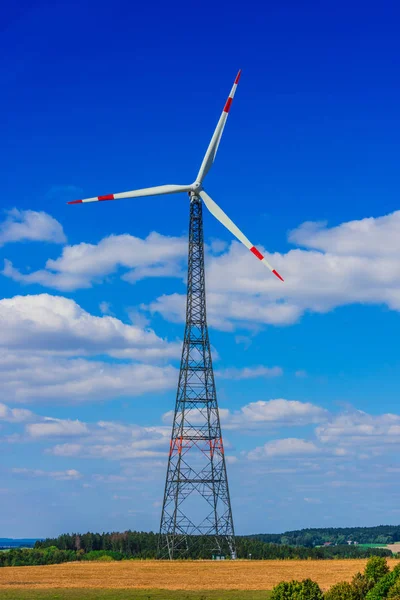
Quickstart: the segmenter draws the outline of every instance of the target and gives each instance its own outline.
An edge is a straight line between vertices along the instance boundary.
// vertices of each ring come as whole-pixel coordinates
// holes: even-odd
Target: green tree
[[[323,600],[323,594],[317,583],[316,583],[309,579],[306,579],[302,581],[293,580],[289,582],[282,582],[276,586],[274,588],[271,595],[271,600]]]
[[[346,582],[341,582],[334,585],[325,593],[324,598],[326,600],[355,600],[356,598],[355,591],[350,583]]]
[[[387,596],[390,590],[394,585],[399,578],[400,574],[400,565],[397,565],[393,570],[380,579],[368,593],[365,600],[381,600],[388,597]]]
[[[400,600],[400,578],[398,578],[394,584],[390,589],[387,596],[390,600]]]
[[[376,583],[389,572],[389,567],[385,558],[377,556],[372,556],[368,561],[364,573],[366,577]]]
[[[369,590],[373,587],[374,583],[371,579],[369,579],[363,574],[359,572],[353,578],[351,584],[353,589],[354,595],[354,600],[364,600]]]
[[[302,588],[298,597],[299,600],[323,600],[323,594],[318,584],[310,579],[304,579],[302,582]]]

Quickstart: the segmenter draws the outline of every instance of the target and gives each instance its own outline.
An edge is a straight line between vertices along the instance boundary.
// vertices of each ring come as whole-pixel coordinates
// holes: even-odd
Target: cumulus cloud
[[[289,242],[302,246],[283,254],[264,254],[285,278],[285,284],[269,276],[265,270],[243,246],[235,241],[226,249],[216,253],[213,244],[208,248],[207,279],[209,321],[212,326],[228,331],[237,328],[253,328],[264,324],[287,325],[297,322],[306,311],[325,313],[339,306],[356,303],[384,305],[395,311],[400,310],[400,264],[398,260],[400,211],[385,216],[352,221],[329,228],[325,223],[313,222],[304,223],[289,234]],[[187,243],[185,238],[168,237],[153,232],[143,239],[128,235],[110,236],[95,244],[84,243],[65,247],[59,259],[48,260],[44,269],[24,275],[9,263],[5,263],[4,274],[23,283],[36,283],[62,290],[74,290],[101,282],[121,268],[123,278],[133,283],[143,278],[173,276],[185,280]],[[145,307],[152,313],[159,313],[172,322],[183,322],[185,311],[185,294],[160,295]]]
[[[6,261],[3,274],[15,280],[25,284],[34,283],[62,291],[70,291],[82,288],[89,288],[95,283],[99,283],[119,269],[124,269],[123,278],[132,283],[144,278],[153,277],[182,277],[182,262],[187,254],[187,240],[183,238],[164,236],[154,232],[143,239],[129,235],[112,235],[103,239],[97,244],[80,243],[76,245],[64,247],[62,254],[58,259],[48,259],[44,269],[32,273],[24,274],[14,267],[10,261]]]
[[[59,222],[45,212],[39,212],[28,210],[24,211],[15,208],[6,212],[6,219],[0,225],[0,247],[10,242],[31,241],[38,241],[51,242],[61,244],[66,242],[66,237]]]
[[[211,262],[207,279],[207,317],[209,325],[223,331],[233,331],[237,328],[244,328],[251,329],[262,324],[287,325],[297,322],[302,312],[296,305],[285,302],[280,298],[271,301],[266,291],[264,296],[257,292],[257,283],[251,293],[251,285],[246,291],[238,289],[236,285],[232,284],[236,289],[230,292],[228,285],[226,290],[217,293],[213,291],[215,287],[215,278],[211,279],[211,273],[213,262]],[[186,297],[182,294],[175,293],[168,295],[163,295],[142,308],[147,310],[152,314],[161,314],[166,320],[176,323],[183,322],[185,318]],[[218,276],[233,279],[237,276],[235,264],[235,259],[243,258],[243,250],[238,244],[233,243],[228,253],[232,260],[227,273],[220,272]],[[247,263],[244,269],[247,273],[251,272],[252,266]],[[265,268],[262,272],[265,278]],[[231,249],[237,246],[237,250]]]
[[[289,241],[305,247],[340,255],[365,256],[373,257],[382,256],[398,256],[400,249],[399,233],[400,225],[400,210],[388,215],[374,218],[370,217],[345,223],[329,229],[326,222],[307,222],[289,233]]]
[[[305,248],[291,250],[285,254],[266,254],[267,259],[285,276],[285,284],[265,275],[265,270],[239,243],[233,242],[226,253],[209,258],[207,277],[208,303],[208,315],[210,324],[222,330],[230,330],[264,324],[287,325],[297,322],[306,311],[325,313],[339,306],[356,303],[384,305],[393,310],[400,311],[400,264],[398,259],[400,211],[383,217],[365,219],[346,223],[330,228],[320,223],[305,223],[289,235],[290,242],[300,244]],[[161,296],[147,306],[151,313],[159,313],[167,319],[176,322],[184,319],[184,295],[175,294]]]
[[[260,447],[258,447],[248,453],[247,456],[249,460],[261,460],[265,458],[275,457],[313,455],[318,453],[318,447],[313,442],[302,439],[294,438],[288,438],[284,439],[273,440]]]
[[[0,371],[2,378],[2,393],[15,402],[37,402],[49,400],[60,402],[80,402],[108,400],[118,397],[135,397],[149,392],[158,393],[175,387],[178,375],[177,369],[171,366],[161,366],[145,364],[119,364],[98,360],[87,360],[80,358],[68,358],[44,355],[33,355],[28,352],[20,352],[16,355],[0,351]]]
[[[34,413],[29,410],[25,409],[15,408],[11,408],[4,404],[0,402],[0,421],[5,421],[11,423],[18,423],[33,420],[35,417]]]
[[[76,480],[80,479],[83,476],[80,472],[74,469],[70,469],[62,471],[46,471],[37,469],[19,468],[13,468],[12,472],[19,475],[23,475],[29,477],[44,477],[53,479],[61,481]]]
[[[85,426],[85,431],[81,432],[77,428],[73,435],[77,440],[73,443],[58,444],[48,449],[47,453],[64,457],[79,456],[87,458],[102,458],[108,460],[121,460],[128,459],[166,457],[170,435],[170,428],[164,427],[147,427],[136,425],[130,425],[114,422],[100,422],[81,424]],[[44,432],[48,439],[52,438],[52,433]]]
[[[83,447],[81,444],[72,444],[67,443],[63,444],[59,444],[53,447],[48,453],[55,455],[53,456],[70,457],[77,456],[82,453]]]
[[[30,424],[26,426],[26,430],[32,438],[63,437],[71,437],[84,435],[88,433],[87,425],[78,420],[71,420],[67,419],[65,420],[45,417],[43,422]]]
[[[259,401],[250,403],[242,407],[240,410],[233,413],[225,409],[221,409],[221,420],[224,427],[231,429],[249,427],[256,427],[260,425],[271,424],[278,425],[302,425],[316,423],[320,423],[326,420],[329,414],[327,410],[311,403],[282,399],[274,399],[267,401]]]
[[[336,467],[340,469],[338,460],[349,456],[362,460],[366,458],[379,456],[392,450],[393,446],[400,446],[400,416],[388,413],[377,415],[373,415],[357,410],[350,410],[334,415],[315,405],[309,413],[313,416],[308,421],[306,415],[307,411],[305,402],[302,407],[296,407],[294,413],[299,409],[299,416],[303,411],[305,420],[300,417],[296,424],[316,423],[315,433],[316,441],[294,438],[273,440],[248,452],[247,455],[250,460],[259,460],[283,456],[301,457],[307,454],[317,454],[325,459],[334,458]],[[249,417],[245,415],[247,407],[242,408],[243,417],[228,414],[228,424],[226,428],[229,428],[229,419],[235,424],[235,420],[245,428],[247,424]],[[285,423],[283,409],[281,424]],[[292,424],[290,415],[287,424]],[[251,410],[257,416],[259,411]],[[261,411],[261,423],[264,416]],[[221,418],[224,426],[224,414]],[[248,407],[253,408],[251,403]]]
[[[130,324],[126,324],[114,317],[108,316],[97,317],[82,309],[75,301],[60,296],[40,295],[17,296],[0,300],[0,346],[9,350],[30,349],[56,353],[78,354],[85,355],[106,354],[118,358],[130,358],[144,361],[179,357],[181,352],[181,342],[169,343],[156,335],[153,330]]]
[[[170,365],[158,366],[154,363],[180,357],[181,351],[181,342],[169,342],[159,337],[149,328],[125,323],[112,316],[93,316],[70,299],[42,294],[34,296],[20,296],[0,300],[0,375],[2,379],[2,393],[10,402],[35,401],[54,399],[61,402],[66,400],[76,402],[109,399],[120,396],[137,396],[147,392],[161,392],[176,385],[177,375],[176,369]],[[0,411],[0,418],[11,420],[30,418],[29,413],[11,412],[2,407]],[[86,360],[86,356],[95,357],[101,355],[102,360]],[[114,359],[126,359],[122,363]],[[104,359],[103,355],[113,358]]]
[[[274,399],[267,401],[256,401],[243,406],[239,411],[233,411],[223,408],[219,409],[222,426],[224,430],[233,430],[238,429],[243,430],[250,429],[265,428],[268,424],[272,427],[283,426],[300,426],[311,424],[321,423],[327,420],[329,412],[321,407],[311,403],[282,399]],[[204,421],[204,416],[192,414],[189,419],[192,424],[197,424]],[[164,423],[171,423],[173,418],[173,410],[164,413],[162,418]]]
[[[316,434],[319,440],[325,444],[339,444],[345,447],[351,446],[360,448],[364,446],[371,448],[388,444],[400,444],[400,416],[395,414],[388,413],[379,415],[372,415],[362,411],[355,410],[345,412],[334,417],[326,423],[322,424],[316,428]]]
[[[160,426],[146,426],[110,421],[86,422],[76,419],[61,419],[50,417],[39,418],[36,414],[36,422],[25,425],[25,434],[18,435],[17,440],[7,440],[28,443],[38,442],[51,444],[45,450],[46,454],[61,457],[73,457],[89,459],[100,458],[105,460],[148,459],[160,458],[164,460],[167,457],[171,432],[170,427]],[[44,472],[25,469],[18,469],[13,472],[38,476]],[[66,437],[68,441],[63,441]]]

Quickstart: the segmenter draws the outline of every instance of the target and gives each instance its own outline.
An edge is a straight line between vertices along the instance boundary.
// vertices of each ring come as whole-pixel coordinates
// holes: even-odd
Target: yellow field
[[[140,561],[127,561],[106,563],[96,562],[81,562],[47,566],[7,567],[0,569],[0,588],[35,588],[39,589],[54,588],[127,588],[183,590],[268,590],[283,580],[310,578],[318,582],[322,589],[327,589],[338,581],[350,580],[355,573],[364,569],[367,560],[357,559],[349,560],[304,560],[280,561],[276,560],[256,561],[184,561],[180,562]],[[391,558],[389,562],[392,569],[399,561]]]

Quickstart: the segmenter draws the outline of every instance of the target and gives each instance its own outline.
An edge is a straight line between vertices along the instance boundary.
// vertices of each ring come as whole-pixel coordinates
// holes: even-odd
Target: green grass
[[[387,544],[378,544],[370,543],[366,543],[364,544],[358,544],[358,547],[365,548],[378,548],[383,547],[381,548],[386,548]]]
[[[270,591],[241,591],[221,590],[201,591],[157,590],[158,589],[145,590],[81,589],[49,589],[45,590],[25,589],[18,589],[12,590],[2,588],[0,591],[1,600],[267,600],[270,595]]]

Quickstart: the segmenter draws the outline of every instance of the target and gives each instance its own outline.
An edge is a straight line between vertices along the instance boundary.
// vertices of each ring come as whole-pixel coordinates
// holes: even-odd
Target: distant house
[[[358,545],[358,542],[357,541],[347,540],[347,544],[350,545]]]
[[[329,542],[325,542],[323,545],[324,547],[331,546],[332,544],[332,542],[328,541]]]

